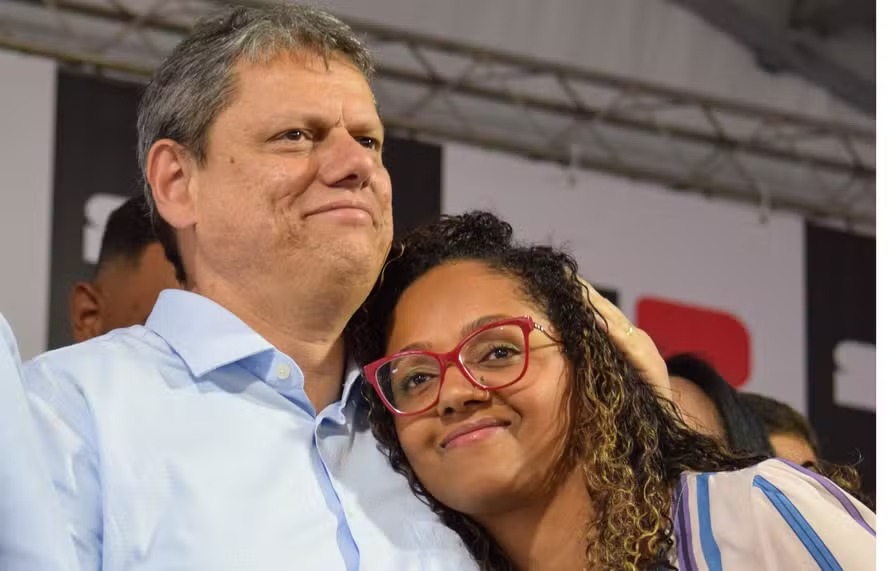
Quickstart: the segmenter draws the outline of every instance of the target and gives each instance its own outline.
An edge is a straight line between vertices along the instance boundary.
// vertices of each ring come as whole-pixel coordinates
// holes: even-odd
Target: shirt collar
[[[276,351],[275,347],[227,309],[206,297],[188,291],[167,289],[161,292],[145,326],[166,341],[176,353],[180,355],[194,377],[198,378],[224,366],[266,353]],[[349,357],[346,365],[341,403],[345,404],[351,400],[361,400],[362,371],[355,361]],[[263,359],[265,370],[270,367],[275,357],[269,355],[267,360]],[[268,376],[266,372],[261,377]]]
[[[195,293],[182,290],[163,290],[160,295],[146,323],[146,327],[164,339],[182,358],[194,377],[199,378],[211,371],[260,353],[275,350],[271,344],[228,310],[210,299]]]
[[[363,372],[354,360],[349,358],[346,365],[342,397],[342,401],[346,402],[351,399],[360,397],[360,388],[363,383]]]

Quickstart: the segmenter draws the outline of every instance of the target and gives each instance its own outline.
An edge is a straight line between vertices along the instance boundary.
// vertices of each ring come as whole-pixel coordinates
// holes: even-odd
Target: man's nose
[[[377,167],[379,159],[375,151],[366,147],[353,136],[345,128],[337,127],[330,132],[323,144],[321,165],[319,175],[323,183],[330,187],[341,188],[347,190],[358,190],[367,185]]]

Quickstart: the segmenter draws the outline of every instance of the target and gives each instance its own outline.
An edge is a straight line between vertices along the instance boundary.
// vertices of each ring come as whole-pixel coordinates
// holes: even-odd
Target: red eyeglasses
[[[384,357],[365,366],[363,370],[366,378],[389,410],[394,414],[406,416],[420,414],[431,409],[438,403],[446,370],[452,363],[474,385],[485,391],[495,391],[509,386],[520,380],[527,371],[529,360],[529,336],[536,329],[551,337],[544,327],[536,323],[531,317],[523,316],[496,321],[474,331],[459,343],[452,351],[445,353],[416,350],[405,351]]]

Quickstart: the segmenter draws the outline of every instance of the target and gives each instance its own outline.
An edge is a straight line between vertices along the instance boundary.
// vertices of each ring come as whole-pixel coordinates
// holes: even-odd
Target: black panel
[[[831,461],[848,464],[863,460],[858,468],[862,475],[864,489],[874,497],[876,489],[875,471],[876,455],[876,417],[873,411],[841,406],[834,401],[837,366],[834,356],[836,347],[842,342],[852,341],[876,345],[876,240],[835,231],[809,224],[806,229],[807,295],[808,403],[809,417],[820,440],[822,456]]]
[[[438,145],[387,137],[383,157],[392,179],[394,229],[397,238],[416,226],[436,220],[440,213],[441,206],[442,150]]]
[[[49,347],[54,348],[71,343],[68,315],[68,294],[74,281],[91,278],[93,266],[83,260],[84,229],[87,223],[85,208],[87,200],[96,193],[130,196],[141,191],[136,154],[136,112],[141,87],[60,72],[58,79],[57,115],[52,235]]]

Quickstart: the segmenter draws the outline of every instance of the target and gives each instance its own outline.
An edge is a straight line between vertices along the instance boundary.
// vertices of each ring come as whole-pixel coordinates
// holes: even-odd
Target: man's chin
[[[351,279],[357,279],[363,276],[374,282],[381,269],[387,250],[383,249],[376,240],[370,240],[367,236],[345,232],[320,243],[308,253],[308,257],[312,259],[311,271],[330,272],[344,276],[351,276]]]

